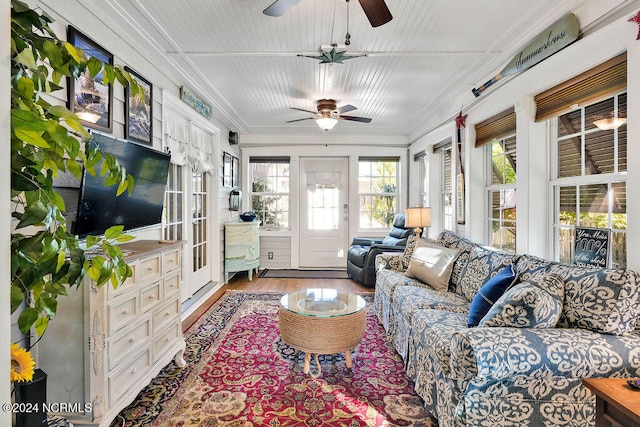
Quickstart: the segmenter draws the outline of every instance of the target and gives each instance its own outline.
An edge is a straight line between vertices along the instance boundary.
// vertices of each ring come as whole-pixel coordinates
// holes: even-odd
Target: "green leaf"
[[[62,51],[59,46],[55,43],[49,40],[48,40],[43,43],[43,48],[47,57],[49,60],[51,65],[54,70],[59,68],[62,64],[63,60],[63,55]]]
[[[28,110],[16,109],[11,109],[11,123],[13,127],[18,127],[28,129],[35,131],[46,131],[48,127],[46,120],[39,116]]]
[[[41,202],[39,201],[33,205],[28,206],[25,210],[22,219],[16,227],[19,228],[25,227],[31,225],[42,224],[44,220],[48,213],[48,208]]]
[[[117,242],[122,243],[130,241],[135,239],[135,236],[129,235],[121,235],[116,238],[116,240]]]
[[[75,46],[68,42],[64,42],[64,47],[68,54],[72,57],[75,62],[79,64],[83,62]]]
[[[38,336],[42,336],[46,330],[48,326],[49,321],[49,317],[39,317],[34,323],[34,327]]]
[[[19,64],[23,65],[28,68],[33,69],[37,68],[36,62],[32,50],[27,48],[23,50],[18,54],[14,57],[14,61]]]
[[[109,228],[105,231],[105,238],[109,240],[111,240],[115,239],[119,236],[120,236],[125,226],[121,225],[117,225]]]
[[[49,113],[57,117],[63,118],[69,120],[69,119],[74,120],[78,120],[78,117],[68,109],[65,107],[61,105],[52,105],[47,109]]]
[[[18,320],[18,325],[19,329],[23,334],[27,334],[34,323],[38,319],[39,311],[32,307],[28,307],[23,310],[20,314]]]
[[[11,302],[11,313],[15,312],[19,307],[22,303],[24,299],[24,295],[20,287],[13,285],[11,287],[11,296],[10,294]]]
[[[95,77],[102,69],[103,67],[103,63],[96,58],[94,57],[90,57],[88,61],[87,67],[91,78]]]
[[[34,91],[35,91],[33,82],[30,78],[22,77],[18,80],[17,84],[17,88],[20,93],[26,98],[32,98],[34,95]]]
[[[57,264],[56,267],[56,272],[60,271],[60,270],[65,263],[66,257],[66,255],[64,251],[60,251],[58,254]]]
[[[14,128],[14,132],[16,137],[28,144],[38,147],[45,148],[50,148],[50,145],[41,136],[43,132],[31,130],[23,127],[18,128]]]
[[[43,311],[49,316],[54,316],[56,315],[58,303],[56,299],[52,297],[42,297],[38,299],[38,305],[41,309]]]

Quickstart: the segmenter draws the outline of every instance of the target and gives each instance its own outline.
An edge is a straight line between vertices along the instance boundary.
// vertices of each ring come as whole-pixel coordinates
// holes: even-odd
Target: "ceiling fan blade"
[[[336,111],[340,114],[355,110],[357,109],[355,106],[351,105],[346,105],[339,107]]]
[[[317,111],[313,111],[299,108],[293,107],[289,107],[294,110],[306,112],[312,114],[318,114],[318,112]]]
[[[263,11],[263,14],[274,17],[278,17],[284,14],[301,0],[277,0],[273,3]]]
[[[300,121],[309,120],[313,120],[317,118],[315,117],[306,117],[308,118],[298,119],[294,120],[286,121],[286,123],[291,123]]]
[[[370,118],[363,117],[349,116],[345,116],[341,115],[336,118],[343,120],[353,121],[365,123],[369,123],[373,120]]]
[[[377,27],[383,25],[392,20],[392,16],[384,0],[359,0],[359,2],[371,24],[372,27]]]

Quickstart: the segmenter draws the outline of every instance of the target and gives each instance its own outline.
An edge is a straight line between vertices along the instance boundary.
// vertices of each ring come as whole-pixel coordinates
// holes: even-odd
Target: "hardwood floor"
[[[253,281],[249,281],[246,273],[240,272],[230,279],[229,283],[225,285],[191,315],[183,321],[183,330],[185,331],[213,304],[228,290],[241,290],[259,292],[276,292],[289,293],[300,289],[317,288],[324,288],[344,290],[352,292],[363,293],[373,293],[375,289],[363,285],[350,279],[310,279],[288,278],[261,278],[254,276]]]

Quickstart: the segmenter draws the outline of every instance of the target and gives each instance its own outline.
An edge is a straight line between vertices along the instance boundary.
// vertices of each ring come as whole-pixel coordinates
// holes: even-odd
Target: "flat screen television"
[[[112,153],[133,177],[135,184],[132,194],[125,192],[116,197],[117,185],[104,187],[104,177],[99,174],[102,160],[96,168],[96,177],[84,170],[80,188],[75,220],[71,225],[71,232],[81,237],[88,235],[99,235],[113,225],[123,225],[125,230],[129,230],[157,224],[161,222],[165,192],[167,183],[170,160],[170,155],[135,143],[94,133],[93,139],[89,144],[97,143],[102,152]]]

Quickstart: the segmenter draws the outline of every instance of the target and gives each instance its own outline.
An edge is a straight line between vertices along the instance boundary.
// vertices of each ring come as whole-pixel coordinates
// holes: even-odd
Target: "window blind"
[[[451,138],[447,138],[447,139],[437,143],[433,145],[433,153],[435,153],[439,151],[451,148],[452,141]]]
[[[255,157],[251,156],[249,160],[249,163],[290,163],[290,157]]]
[[[536,110],[535,122],[538,122],[567,113],[577,106],[581,106],[594,103],[613,96],[617,93],[625,91],[627,87],[627,56],[625,52],[591,69],[535,96]]]
[[[477,148],[485,145],[493,140],[503,138],[512,135],[516,132],[516,119],[515,108],[511,106],[511,108],[500,113],[475,125],[476,137],[475,147]]]

